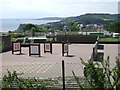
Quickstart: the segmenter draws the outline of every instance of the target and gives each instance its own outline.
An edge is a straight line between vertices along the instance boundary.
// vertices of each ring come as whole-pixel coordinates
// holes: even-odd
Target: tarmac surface
[[[95,44],[73,44],[69,45],[69,56],[62,56],[62,44],[53,44],[53,54],[48,53],[44,53],[44,47],[42,43],[41,45],[41,57],[37,56],[39,55],[29,56],[29,48],[27,47],[22,47],[22,53],[23,54],[19,55],[19,52],[15,52],[15,54],[12,54],[12,51],[10,51],[0,54],[2,64],[0,65],[2,69],[2,76],[5,75],[7,70],[13,71],[15,70],[20,73],[24,73],[23,77],[37,77],[44,78],[59,77],[63,74],[61,74],[62,70],[62,66],[61,63],[63,59],[65,62],[65,73],[66,77],[71,76],[73,76],[72,71],[74,71],[77,76],[83,76],[83,70],[84,66],[81,63],[80,58],[81,58],[85,61],[87,61],[90,57],[92,53],[92,49],[94,45]],[[109,56],[110,56],[110,60],[111,68],[113,68],[115,64],[116,57],[118,57],[118,44],[101,44],[104,45],[104,50],[100,50],[98,51],[104,53],[104,59],[108,58],[106,57]]]

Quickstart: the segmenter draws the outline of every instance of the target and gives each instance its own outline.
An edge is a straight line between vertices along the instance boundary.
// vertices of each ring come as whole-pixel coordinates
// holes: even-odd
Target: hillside
[[[39,20],[62,20],[58,22],[52,22],[45,24],[39,25],[41,26],[45,29],[54,29],[52,28],[56,29],[63,30],[63,26],[66,25],[74,25],[81,24],[81,23],[85,25],[88,24],[92,24],[105,25],[115,22],[119,21],[118,20],[118,14],[95,14],[97,13],[91,14],[92,13],[88,14],[72,17],[62,18],[58,17],[54,17],[40,18],[36,19]],[[22,30],[22,29],[24,25],[20,25],[18,29],[18,30]]]
[[[93,24],[104,25],[102,26],[115,22],[119,21],[118,20],[118,14],[98,14],[94,13],[96,14],[87,14],[74,17],[70,17],[63,19],[62,20],[58,22],[52,22],[54,23],[51,22],[46,24],[40,25],[47,29],[52,29],[52,28],[60,30],[63,30],[63,26],[65,25],[69,25],[67,26],[72,25],[76,25],[81,24],[81,23],[85,25],[89,24]]]
[[[117,19],[118,15],[116,14],[84,14],[86,15],[82,15],[74,17],[70,17],[63,20],[65,22],[73,22],[85,24],[103,24],[101,25],[109,24],[113,22],[116,22],[118,18]]]
[[[18,31],[22,31],[26,24],[20,24],[18,28],[17,29]]]

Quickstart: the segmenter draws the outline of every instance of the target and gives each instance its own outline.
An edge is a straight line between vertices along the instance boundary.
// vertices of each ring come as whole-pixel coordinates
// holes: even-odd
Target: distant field
[[[110,21],[111,19],[102,18],[102,20],[106,21]]]

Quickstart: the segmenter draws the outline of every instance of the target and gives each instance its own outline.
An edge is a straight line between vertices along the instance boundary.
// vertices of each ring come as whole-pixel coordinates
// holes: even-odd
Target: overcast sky
[[[0,0],[0,14],[2,18],[33,18],[50,17],[65,17],[74,16],[78,16],[82,14],[91,13],[106,13],[117,14],[118,12],[118,1],[120,0]]]

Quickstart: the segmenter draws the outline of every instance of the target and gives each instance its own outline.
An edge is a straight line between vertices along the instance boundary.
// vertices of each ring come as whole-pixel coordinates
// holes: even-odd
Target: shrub
[[[88,60],[88,62],[84,62],[81,58],[81,63],[85,66],[84,71],[84,75],[86,80],[89,85],[89,88],[99,88],[108,89],[112,89],[112,90],[114,89],[119,90],[120,86],[120,61],[117,57],[116,60],[116,65],[111,71],[110,68],[109,55],[107,59],[108,60],[101,60],[101,63],[95,62],[92,60]],[[76,78],[74,71],[73,74],[75,78],[75,81],[76,79],[78,86],[79,84],[79,87],[83,89],[84,88],[88,87],[86,83],[84,86],[83,88],[83,86],[79,81],[77,77]]]
[[[27,79],[21,78],[18,76],[24,74],[22,73],[18,73],[15,71],[12,72],[8,71],[8,75],[4,75],[3,79],[2,80],[2,85],[3,83],[2,88],[35,88],[46,89],[46,85],[50,84],[47,82],[42,82],[38,79],[34,78],[29,78]]]

